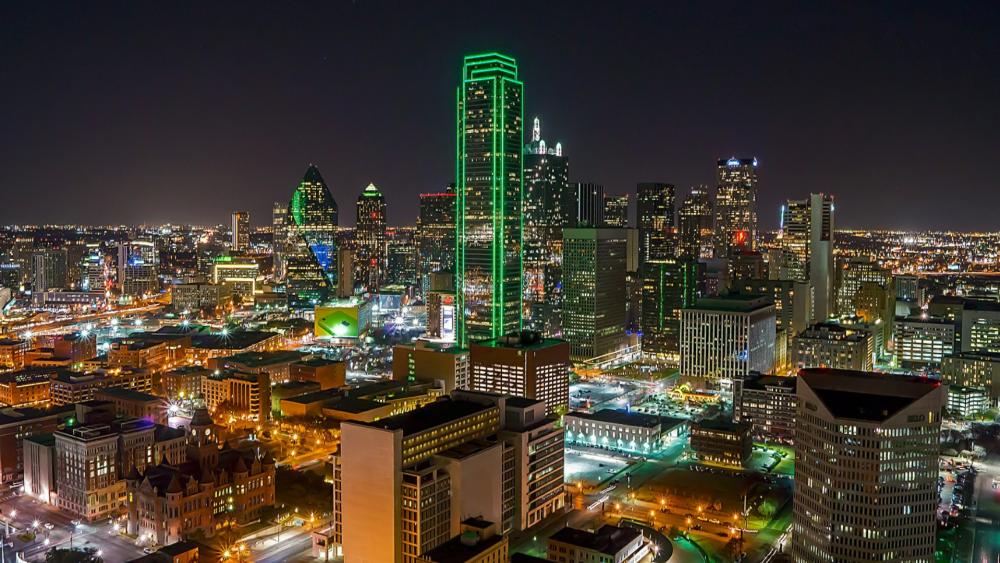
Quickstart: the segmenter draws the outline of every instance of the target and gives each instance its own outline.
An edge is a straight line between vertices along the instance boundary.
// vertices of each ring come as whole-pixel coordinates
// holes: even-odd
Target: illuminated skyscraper
[[[674,226],[675,202],[675,185],[663,183],[638,183],[637,188],[637,224],[639,231],[639,264],[640,272],[647,260],[667,258],[674,255],[675,251],[673,242],[670,236],[671,231]]]
[[[560,334],[561,326],[563,228],[569,226],[573,208],[573,199],[568,177],[568,157],[563,152],[561,142],[551,147],[541,138],[540,119],[534,118],[531,141],[524,148],[524,191],[523,208],[524,218],[523,246],[525,326],[550,336]]]
[[[614,356],[624,346],[626,314],[626,302],[625,283],[627,234],[625,229],[572,228],[564,230],[564,276],[563,331],[564,337],[570,344],[570,355],[572,360],[587,362],[605,356]]]
[[[734,246],[755,249],[758,225],[757,206],[758,179],[757,174],[757,159],[739,159],[734,157],[729,159],[720,159],[717,164],[717,188],[715,210],[716,215],[715,226],[715,258],[727,258]]]
[[[412,227],[394,227],[387,230],[387,243],[386,264],[382,278],[382,284],[392,284],[412,287],[417,285],[417,264],[418,252],[415,235],[417,231]]]
[[[293,193],[288,207],[284,261],[286,285],[290,308],[308,308],[327,299],[331,291],[337,287],[337,258],[336,233],[338,221],[338,207],[316,166],[310,165],[302,180]]]
[[[56,250],[39,250],[33,254],[32,261],[33,291],[40,292],[52,289],[60,289],[67,288],[67,253],[65,249]]]
[[[685,197],[678,213],[679,253],[696,259],[711,257],[712,247],[712,238],[714,217],[709,191],[706,186],[694,186],[689,195]]]
[[[681,309],[694,306],[697,298],[697,264],[695,259],[687,257],[670,257],[647,261],[642,276],[641,326],[643,355],[675,362],[679,361]]]
[[[420,194],[420,207],[417,228],[417,241],[419,257],[418,264],[418,271],[423,283],[429,283],[424,279],[434,272],[453,272],[455,260],[455,213],[457,196],[454,185],[451,184],[442,192]]]
[[[456,283],[459,314],[458,341],[463,345],[476,340],[496,338],[520,329],[522,310],[522,159],[522,106],[523,84],[518,78],[516,60],[497,52],[465,56],[461,86],[457,89],[457,177],[458,181]]]
[[[232,213],[231,240],[231,246],[234,251],[244,251],[248,249],[250,244],[250,213],[245,211],[236,211]]]
[[[374,184],[370,183],[357,199],[356,238],[356,254],[355,258],[356,280],[361,283],[366,291],[376,292],[384,280],[386,263],[386,203],[384,197]]]
[[[824,321],[833,314],[834,289],[833,224],[833,197],[825,194],[811,194],[809,198],[804,200],[789,200],[782,210],[782,219],[780,241],[786,260],[788,274],[792,280],[805,283],[810,283],[813,289],[813,313],[816,321]]]
[[[140,296],[158,291],[159,287],[158,269],[159,265],[159,255],[154,241],[135,240],[118,245],[118,281],[122,294],[128,296]]]
[[[275,280],[281,281],[285,278],[284,258],[286,251],[286,246],[288,235],[287,223],[288,217],[288,210],[287,203],[278,202],[274,202],[272,210],[272,240],[273,274]]]

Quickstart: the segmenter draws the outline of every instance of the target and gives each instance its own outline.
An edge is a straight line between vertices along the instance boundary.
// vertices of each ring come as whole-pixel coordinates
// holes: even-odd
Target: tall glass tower
[[[289,308],[306,309],[325,301],[336,287],[338,273],[336,235],[338,220],[338,207],[317,167],[310,165],[294,192],[288,205],[285,225],[287,229],[284,262]]]
[[[355,279],[360,281],[366,291],[377,292],[385,278],[386,256],[386,203],[384,197],[374,184],[370,183],[357,198],[356,235]]]
[[[523,107],[523,83],[519,81],[516,60],[496,52],[465,56],[461,83],[457,92],[457,121],[456,292],[460,312],[457,339],[463,346],[472,341],[495,338],[520,329],[522,313],[522,190],[523,172],[522,149]]]

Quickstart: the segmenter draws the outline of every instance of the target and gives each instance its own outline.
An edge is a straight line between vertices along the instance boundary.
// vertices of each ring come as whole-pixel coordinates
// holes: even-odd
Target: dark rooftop
[[[775,305],[772,297],[763,295],[732,293],[709,298],[701,298],[697,300],[695,305],[686,309],[728,312],[750,312]]]
[[[630,528],[621,528],[608,525],[604,525],[594,533],[569,527],[564,527],[551,536],[550,540],[565,543],[609,555],[615,555],[642,534],[638,529]]]
[[[42,434],[32,435],[24,438],[25,441],[29,441],[43,446],[49,447],[54,446],[55,442],[55,436],[51,433],[44,433]]]
[[[662,424],[661,418],[656,416],[647,414],[614,409],[604,409],[593,413],[577,412],[570,412],[564,416],[615,424],[651,428]]]
[[[796,378],[783,376],[771,375],[752,374],[743,379],[743,385],[745,389],[749,389],[764,390],[768,387],[780,387],[794,391],[796,387]]]
[[[366,399],[348,397],[325,404],[324,407],[332,410],[356,414],[362,413],[387,406],[386,404]]]
[[[467,531],[424,553],[420,558],[439,563],[464,563],[493,548],[504,540],[502,535],[494,535],[484,539],[479,539],[475,531]]]
[[[474,342],[470,345],[477,347],[503,348],[526,349],[542,349],[560,345],[568,345],[565,340],[550,338],[544,338],[540,333],[532,331],[524,331],[520,333],[511,334],[494,339]]]
[[[311,367],[319,367],[341,363],[344,363],[340,361],[330,360],[325,358],[319,357],[314,357],[309,359],[299,361],[294,363],[299,365],[303,365]]]
[[[742,433],[749,431],[749,425],[742,423],[738,423],[731,421],[718,418],[713,419],[708,419],[697,422],[693,424],[693,428],[697,428],[709,430],[716,430],[725,432]]]
[[[940,387],[941,383],[927,378],[867,372],[821,368],[808,368],[799,371],[799,380],[810,388],[834,417],[861,421],[880,422],[887,420],[911,404]]]
[[[165,402],[165,399],[154,395],[130,389],[113,387],[98,390],[98,393],[131,401],[142,402]]]
[[[278,335],[279,333],[258,331],[235,331],[226,335],[218,334],[203,334],[201,333],[192,335],[192,346],[196,348],[207,349],[224,349],[239,350],[244,349]]]
[[[516,408],[527,408],[544,402],[544,401],[527,398],[523,397],[515,396],[509,396],[506,400],[506,405]]]
[[[402,430],[404,436],[419,433],[455,420],[462,418],[494,408],[494,406],[460,400],[442,399],[418,409],[374,422],[365,423],[369,426],[391,430]]]
[[[281,351],[266,351],[262,352],[254,351],[241,353],[219,359],[225,363],[241,364],[252,368],[280,364],[296,362],[309,354],[301,352],[279,350]]]

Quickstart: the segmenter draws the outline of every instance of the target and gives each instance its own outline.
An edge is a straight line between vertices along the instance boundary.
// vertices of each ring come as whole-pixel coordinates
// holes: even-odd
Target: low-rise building
[[[450,393],[454,389],[470,389],[469,351],[459,347],[453,342],[444,342],[419,340],[412,345],[399,344],[394,347],[392,368],[393,378],[398,381],[440,380],[446,392]]]
[[[280,404],[282,400],[322,390],[321,389],[319,383],[308,381],[288,381],[273,385],[270,391],[271,407],[272,415],[277,416],[281,416],[281,411]]]
[[[53,353],[54,357],[67,359],[72,363],[81,362],[97,356],[97,338],[93,335],[86,332],[76,332],[62,335],[53,341]]]
[[[567,443],[576,443],[582,445],[636,453],[648,454],[660,450],[669,440],[683,436],[687,428],[687,422],[683,420],[621,410],[605,409],[593,413],[577,412],[567,413],[563,418]]]
[[[639,563],[649,554],[649,549],[644,540],[642,532],[635,528],[604,525],[595,532],[566,527],[558,531],[549,538],[547,552],[549,561],[564,563]]]
[[[167,424],[167,402],[164,398],[131,389],[111,387],[97,390],[94,395],[95,400],[102,400],[111,402],[114,406],[115,412],[119,417],[145,419],[161,425]]]
[[[255,351],[245,352],[229,356],[210,359],[207,365],[209,369],[218,370],[227,370],[250,374],[267,373],[273,383],[288,381],[290,377],[290,365],[312,358],[311,354],[296,351],[278,350],[276,351]]]
[[[16,370],[24,367],[26,354],[31,347],[31,343],[29,339],[7,338],[2,338],[0,341],[0,369],[11,369]]]
[[[93,400],[97,390],[108,388],[123,388],[148,393],[152,388],[152,377],[150,371],[143,369],[111,369],[92,372],[60,371],[51,378],[50,387],[51,401],[54,406],[75,404]]]
[[[202,396],[210,413],[222,412],[240,418],[256,422],[267,420],[271,414],[270,379],[268,373],[249,374],[225,370],[213,372],[202,377]]]
[[[44,410],[33,408],[10,408],[0,409],[0,492],[5,494],[19,489],[24,483],[25,460],[24,447],[24,438],[53,432],[62,425],[75,419],[75,409],[62,407]]]
[[[788,444],[792,443],[794,435],[796,401],[795,403],[796,378],[754,373],[734,380],[733,407],[733,418],[735,422],[749,424],[752,439],[768,443]]]
[[[189,312],[206,311],[214,313],[230,307],[232,303],[232,292],[229,286],[220,284],[204,283],[175,284],[172,289],[172,307],[178,314],[185,311]]]
[[[53,433],[43,433],[23,438],[23,455],[24,459],[23,480],[24,493],[46,504],[54,504],[56,500],[56,488],[55,439]]]
[[[461,523],[461,534],[426,552],[416,559],[416,563],[508,563],[508,538],[498,533],[497,527],[494,523],[474,518],[470,518]]]
[[[196,397],[201,394],[201,385],[202,377],[211,374],[212,370],[199,366],[185,366],[162,373],[160,377],[160,384],[161,394],[168,399],[188,399]]]
[[[995,405],[1000,397],[1000,353],[976,352],[962,352],[942,357],[941,373],[942,381],[949,384],[967,387],[986,389],[991,403]]]
[[[828,367],[836,369],[847,369],[863,371],[871,371],[874,361],[875,347],[871,332],[850,329],[838,324],[830,323],[818,323],[807,328],[793,338],[792,362],[795,369],[818,367]]]
[[[691,427],[691,448],[699,460],[722,465],[741,468],[749,461],[752,449],[752,442],[749,424],[724,421],[716,418],[695,423]]]
[[[322,390],[345,387],[346,383],[346,374],[347,366],[346,362],[330,360],[319,357],[314,357],[293,363],[289,367],[289,377],[291,381],[317,382]]]
[[[4,406],[13,407],[46,406],[50,401],[50,380],[58,370],[43,368],[30,368],[8,373],[0,374],[0,402]]]
[[[990,408],[990,402],[988,394],[984,389],[960,386],[956,385],[949,385],[947,395],[947,410],[954,416],[962,418],[970,418],[983,413]]]
[[[934,368],[939,367],[943,357],[956,352],[956,323],[946,318],[922,316],[911,317],[901,318],[895,320],[894,341],[896,362],[902,367],[909,369]]]

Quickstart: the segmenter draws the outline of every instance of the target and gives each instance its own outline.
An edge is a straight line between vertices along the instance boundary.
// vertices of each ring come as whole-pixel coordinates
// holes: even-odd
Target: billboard
[[[370,322],[370,305],[366,303],[352,303],[348,304],[316,307],[314,315],[314,333],[316,337],[349,338],[358,338],[367,332]]]

